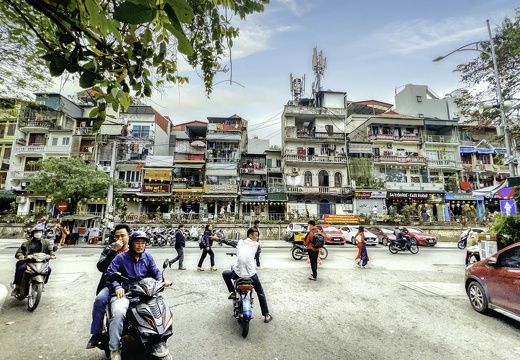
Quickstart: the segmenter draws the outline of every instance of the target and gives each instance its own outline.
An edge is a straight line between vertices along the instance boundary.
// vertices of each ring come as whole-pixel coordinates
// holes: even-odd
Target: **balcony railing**
[[[240,170],[239,170],[241,174],[259,174],[263,175],[267,173],[267,169],[265,166],[262,168],[240,168]]]
[[[271,168],[267,168],[267,171],[271,173],[271,172],[274,173],[278,173],[282,171],[281,167],[269,167]]]
[[[341,194],[343,188],[339,187],[319,186],[294,186],[288,185],[287,188],[287,192],[290,193],[304,193],[325,194]]]
[[[421,137],[419,135],[411,134],[402,135],[400,136],[392,134],[373,134],[369,131],[369,138],[372,140],[394,141],[402,141],[413,142],[417,142],[421,141]]]
[[[286,162],[307,162],[330,163],[347,163],[347,158],[344,156],[328,156],[306,155],[285,155],[284,157]]]
[[[315,132],[311,131],[310,133],[302,129],[298,130],[297,129],[296,136],[298,138],[311,139],[345,139],[345,135],[344,133],[332,132]]]
[[[444,183],[415,183],[393,182],[386,182],[385,185],[386,189],[393,191],[397,190],[416,191],[433,191],[444,192]]]
[[[12,179],[26,179],[38,173],[37,171],[11,171],[9,176],[11,180]]]
[[[462,169],[462,163],[458,161],[452,160],[428,160],[428,165],[432,168],[453,168]]]
[[[371,144],[350,144],[348,148],[350,154],[351,153],[363,153],[370,154],[373,152],[373,148]]]
[[[459,144],[458,138],[453,136],[445,135],[426,135],[424,136],[424,140],[425,142],[444,143],[452,143]]]
[[[95,160],[95,154],[91,152],[81,152],[78,155],[82,160],[87,161],[91,161]]]
[[[24,119],[20,124],[20,129],[30,128],[49,129],[53,129],[57,128],[56,124],[56,120],[48,121],[50,120],[42,120]]]
[[[424,157],[420,156],[374,156],[373,158],[374,162],[378,162],[380,163],[384,162],[397,163],[426,163],[427,161],[428,160]]]
[[[95,133],[93,131],[92,127],[77,127],[74,134],[77,135],[85,136],[90,135],[95,135]]]
[[[29,145],[27,146],[16,146],[14,152],[16,154],[31,154],[36,153],[43,154],[45,151],[45,145]]]

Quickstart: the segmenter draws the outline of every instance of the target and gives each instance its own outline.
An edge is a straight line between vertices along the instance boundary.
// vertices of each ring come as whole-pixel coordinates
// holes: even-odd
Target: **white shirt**
[[[250,277],[256,274],[256,264],[254,258],[258,248],[259,244],[257,241],[254,241],[249,238],[244,239],[246,240],[239,240],[236,247],[237,251],[237,258],[236,263],[233,269],[239,277]]]

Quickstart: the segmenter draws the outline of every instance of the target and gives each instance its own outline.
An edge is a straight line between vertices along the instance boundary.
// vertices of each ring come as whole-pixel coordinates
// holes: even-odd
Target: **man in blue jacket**
[[[183,250],[186,244],[185,240],[184,233],[183,233],[185,225],[184,224],[180,224],[175,232],[175,249],[177,253],[177,257],[168,262],[170,269],[171,265],[177,261],[179,261],[179,265],[178,269],[181,270],[187,270],[183,266],[184,254]]]
[[[111,293],[115,293],[115,297],[111,299],[111,309],[112,317],[110,321],[109,336],[109,348],[111,352],[111,360],[121,360],[121,340],[124,323],[129,305],[129,300],[125,296],[125,291],[128,286],[134,285],[144,278],[151,277],[162,282],[162,275],[151,255],[145,252],[147,237],[146,233],[139,231],[135,231],[130,235],[129,242],[129,251],[117,255],[111,263],[107,271],[107,277],[117,272],[129,279],[123,283],[118,281],[105,281]],[[165,286],[170,286],[171,282],[165,282]]]

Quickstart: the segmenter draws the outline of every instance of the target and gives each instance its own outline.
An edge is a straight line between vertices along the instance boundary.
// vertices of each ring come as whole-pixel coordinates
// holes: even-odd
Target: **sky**
[[[468,43],[489,39],[485,20],[490,19],[492,32],[506,17],[515,18],[515,2],[511,0],[439,0],[435,1],[407,0],[388,1],[374,0],[355,1],[349,0],[272,0],[263,12],[234,23],[240,28],[240,37],[235,40],[231,51],[232,61],[226,60],[221,65],[233,70],[215,75],[213,92],[209,98],[205,95],[203,83],[196,71],[179,62],[179,75],[189,76],[189,84],[167,86],[164,94],[157,94],[146,102],[163,115],[170,117],[174,125],[196,120],[207,121],[207,117],[228,117],[236,114],[247,120],[249,137],[257,136],[262,139],[269,139],[271,145],[281,145],[280,130],[280,118],[284,107],[292,98],[290,87],[290,73],[295,78],[305,77],[305,97],[311,96],[311,84],[316,80],[312,68],[312,54],[315,47],[327,58],[327,67],[321,80],[322,90],[346,92],[348,101],[360,101],[372,99],[394,104],[394,95],[406,84],[427,85],[440,97],[462,87],[459,74],[452,72],[458,64],[467,62],[478,55],[476,51],[458,52],[437,63],[431,61],[438,56],[444,55]]]

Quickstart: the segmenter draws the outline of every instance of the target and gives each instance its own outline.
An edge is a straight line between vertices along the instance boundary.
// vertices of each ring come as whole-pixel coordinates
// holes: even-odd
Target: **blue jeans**
[[[109,336],[109,347],[110,351],[120,350],[121,346],[121,340],[124,323],[126,318],[126,314],[130,303],[127,297],[118,298],[115,296],[111,298],[110,302],[112,318],[110,319]]]
[[[262,315],[265,316],[269,314],[266,297],[260,281],[256,273],[251,278],[255,292],[256,292],[258,297],[261,309]],[[224,270],[222,274],[224,280],[230,293],[235,290],[232,280],[236,280],[240,278],[239,277],[234,270]]]
[[[93,335],[102,333],[103,327],[103,322],[105,311],[107,305],[110,300],[110,292],[108,288],[104,287],[97,295],[94,301],[92,312],[92,316],[91,333]]]

